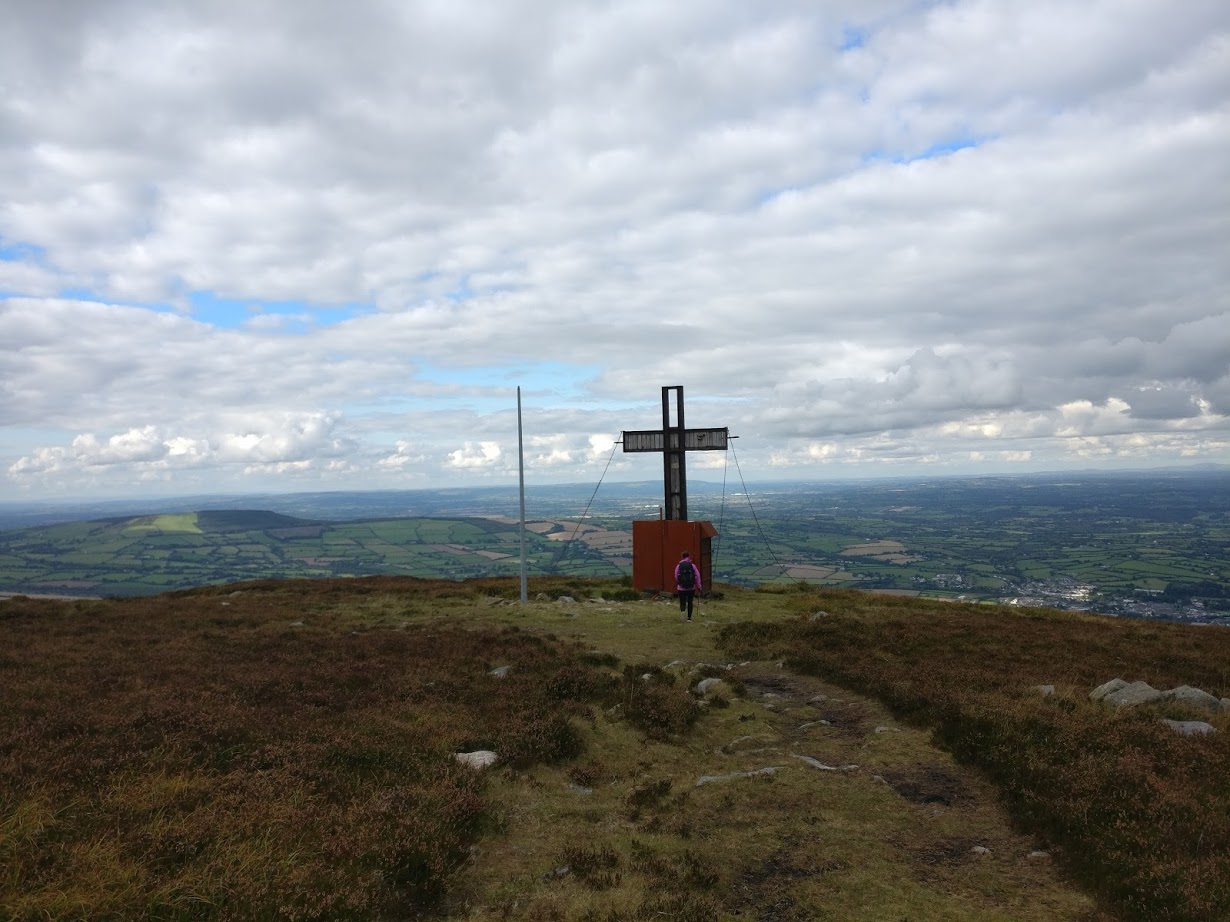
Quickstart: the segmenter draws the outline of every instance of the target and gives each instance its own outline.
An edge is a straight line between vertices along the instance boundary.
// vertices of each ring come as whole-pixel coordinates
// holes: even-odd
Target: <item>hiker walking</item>
[[[699,570],[690,558],[690,552],[684,551],[680,560],[675,569],[676,592],[678,593],[681,614],[686,612],[688,622],[692,621],[694,596],[701,590],[701,576]]]

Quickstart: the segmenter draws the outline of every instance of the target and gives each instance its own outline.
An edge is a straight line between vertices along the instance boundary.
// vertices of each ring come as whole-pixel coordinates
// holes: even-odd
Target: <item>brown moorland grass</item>
[[[403,917],[438,898],[488,820],[482,776],[456,762],[453,752],[488,747],[519,768],[572,758],[582,747],[574,721],[592,701],[622,700],[648,726],[688,718],[689,701],[675,711],[582,660],[579,648],[516,629],[474,630],[438,623],[366,629],[348,622],[345,602],[383,585],[375,582],[261,583],[147,599],[62,602],[16,598],[0,604],[0,869],[0,916],[11,919],[359,919]],[[415,599],[452,598],[458,585],[413,583]],[[490,676],[493,666],[517,663],[504,679]]]
[[[1172,704],[1115,711],[1088,700],[1089,690],[1114,677],[1147,681],[1158,689],[1190,684],[1218,696],[1230,695],[1230,632],[1214,628],[1115,620],[1042,610],[1010,611],[894,598],[836,590],[782,596],[796,618],[770,623],[744,623],[726,626],[717,640],[730,656],[764,659],[783,658],[791,669],[826,679],[880,699],[916,725],[933,728],[935,737],[960,760],[983,768],[1004,793],[1018,821],[1060,847],[1064,863],[1123,918],[1151,922],[1220,922],[1230,916],[1230,718],[1191,712]],[[1219,729],[1215,735],[1181,736],[1160,721],[1162,717],[1208,720]],[[1035,686],[1057,685],[1056,695],[1043,697]]]
[[[123,601],[0,604],[0,917],[22,919],[582,919],[592,922],[659,919],[909,919],[954,922],[1102,922],[1104,915],[1035,849],[1052,843],[1010,828],[987,778],[933,746],[924,725],[897,727],[883,706],[822,679],[783,670],[776,659],[803,650],[791,633],[817,607],[854,620],[917,613],[922,621],[952,609],[851,593],[759,593],[729,590],[725,601],[703,601],[695,625],[682,625],[672,604],[649,603],[617,583],[576,579],[533,580],[547,600],[518,607],[513,580],[458,582],[373,578],[330,581],[267,581]],[[764,661],[722,665],[712,637],[737,622]],[[459,770],[451,753],[480,746],[501,752],[501,766],[482,774]],[[698,787],[698,777],[766,768],[777,772]],[[707,675],[723,679],[703,707],[689,688]],[[503,681],[488,674],[497,665],[513,666]],[[805,760],[858,769],[824,771]],[[566,593],[581,604],[551,601]]]

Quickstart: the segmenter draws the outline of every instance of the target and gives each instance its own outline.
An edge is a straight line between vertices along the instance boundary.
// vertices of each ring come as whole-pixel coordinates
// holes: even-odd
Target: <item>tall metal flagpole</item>
[[[520,604],[524,604],[528,601],[526,546],[525,540],[526,528],[525,501],[524,463],[523,444],[521,402],[521,389],[518,385],[517,390],[518,455],[519,461],[520,518]]]

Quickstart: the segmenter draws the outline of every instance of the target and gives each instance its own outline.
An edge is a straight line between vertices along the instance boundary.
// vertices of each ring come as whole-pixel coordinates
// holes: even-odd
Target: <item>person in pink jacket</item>
[[[701,591],[701,575],[699,570],[690,558],[690,552],[684,551],[680,560],[675,569],[676,592],[678,593],[681,613],[686,612],[688,622],[692,622],[693,606],[693,601],[696,594]]]

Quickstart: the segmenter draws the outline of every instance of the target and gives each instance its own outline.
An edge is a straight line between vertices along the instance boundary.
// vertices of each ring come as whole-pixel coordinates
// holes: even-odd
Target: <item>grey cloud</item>
[[[11,456],[67,465],[75,436],[109,439],[153,427],[162,441],[215,448],[223,412],[254,413],[272,433],[253,464],[301,464],[275,414],[332,419],[333,438],[303,438],[321,458],[418,478],[445,465],[506,474],[509,453],[484,450],[507,426],[507,412],[489,411],[495,386],[457,386],[466,370],[532,369],[539,361],[582,368],[569,387],[594,405],[543,423],[538,461],[561,473],[594,464],[591,436],[633,425],[609,406],[654,408],[660,383],[686,383],[691,400],[787,466],[816,458],[926,460],[982,450],[1061,457],[1082,439],[1101,438],[1097,452],[1143,451],[1115,438],[1224,456],[1230,324],[1224,241],[1230,236],[1230,118],[1223,103],[1230,18],[1222,4],[1004,2],[783,4],[763,9],[743,3],[481,4],[287,3],[19,3],[0,39],[0,244],[40,248],[38,259],[0,255],[0,422],[61,431],[54,445],[28,445]],[[270,322],[220,330],[193,320],[186,296],[197,289],[241,301],[362,306],[354,318],[293,333]],[[202,465],[213,455],[184,450],[176,463]],[[55,297],[89,290],[100,304]]]

